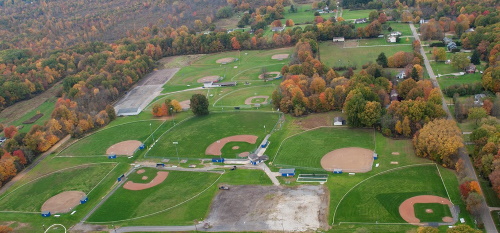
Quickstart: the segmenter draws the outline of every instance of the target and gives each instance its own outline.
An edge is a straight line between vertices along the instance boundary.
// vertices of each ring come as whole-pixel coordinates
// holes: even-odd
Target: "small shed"
[[[261,146],[261,148],[266,148],[268,146],[269,142],[266,138],[262,143]]]
[[[335,117],[334,120],[334,126],[341,126],[345,123],[344,122],[343,118],[339,116],[340,117]]]
[[[117,158],[116,154],[111,154],[113,155],[108,155],[108,159],[116,159]]]
[[[378,154],[374,152],[373,155],[374,160],[378,159]]]
[[[44,211],[41,213],[42,217],[50,217],[51,216],[51,212],[49,211]]]
[[[343,170],[341,169],[334,169],[333,172],[335,174],[342,174],[343,172]]]
[[[387,38],[387,42],[392,43],[396,43],[397,41],[397,37],[392,35]]]
[[[345,40],[345,38],[343,37],[333,37],[332,42],[344,42]]]
[[[367,19],[365,18],[361,18],[359,19],[355,19],[355,24],[364,23],[368,22],[367,21]]]
[[[85,204],[88,200],[88,196],[85,196],[80,199],[80,204]]]
[[[470,63],[469,66],[468,65],[465,69],[465,72],[469,74],[471,73],[475,73],[476,71],[476,66],[474,64]]]
[[[279,172],[281,176],[286,177],[291,177],[292,175],[292,178],[295,174],[295,168],[292,168],[288,169],[280,169]]]
[[[212,157],[212,162],[217,162],[222,163],[226,160],[224,158],[218,157],[214,157],[213,159]]]
[[[141,144],[139,147],[140,151],[141,150],[145,148],[145,144]]]
[[[124,179],[125,175],[123,174],[117,178],[117,181],[120,182]]]

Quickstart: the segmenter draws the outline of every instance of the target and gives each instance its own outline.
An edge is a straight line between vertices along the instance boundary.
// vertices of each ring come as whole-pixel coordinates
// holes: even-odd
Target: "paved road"
[[[453,119],[453,117],[447,106],[443,93],[442,93],[432,68],[423,48],[421,46],[420,51],[424,59],[425,67],[435,88],[438,87],[441,93],[443,100],[442,102],[443,108],[447,114],[448,119]],[[484,224],[485,230],[489,233],[493,233],[497,232],[494,222],[490,214],[490,208],[487,204],[485,200],[483,200],[480,217]],[[459,148],[459,157],[465,162],[464,164],[466,169],[467,176],[472,178],[478,181],[478,179],[467,151],[465,147]],[[416,29],[412,23],[410,23],[410,27],[415,39],[416,40],[420,40],[419,36],[417,33]]]
[[[55,151],[57,149],[63,144],[68,141],[71,137],[72,136],[68,135],[62,139],[53,146],[47,151],[42,154],[30,165],[13,178],[13,179],[4,185],[0,190],[0,195],[2,194],[18,181],[22,179],[24,176],[49,155]]]

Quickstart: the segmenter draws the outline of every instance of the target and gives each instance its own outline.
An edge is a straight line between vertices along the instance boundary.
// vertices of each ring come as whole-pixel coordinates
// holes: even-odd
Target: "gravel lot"
[[[230,190],[223,190],[219,192],[212,203],[210,213],[207,219],[213,227],[209,231],[311,231],[328,228],[327,219],[329,193],[326,187],[318,185],[304,185],[297,187],[267,186],[230,186]]]

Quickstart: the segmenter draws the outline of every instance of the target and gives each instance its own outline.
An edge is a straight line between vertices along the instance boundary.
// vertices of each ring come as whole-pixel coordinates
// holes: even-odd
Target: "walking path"
[[[447,113],[448,119],[453,119],[452,115],[449,110],[438,82],[423,48],[424,47],[420,47],[420,52],[424,59],[425,67],[427,71],[434,86],[438,88],[442,97],[442,106],[446,113]],[[490,214],[490,208],[487,204],[483,198],[481,210],[480,217],[484,225],[485,230],[489,233],[493,233],[497,232],[494,222]],[[464,161],[465,169],[467,176],[472,178],[477,181],[478,179],[467,151],[465,147],[461,147],[463,148],[459,148],[459,157]],[[410,23],[410,27],[413,34],[416,40],[420,40],[419,36],[413,23]]]
[[[24,176],[49,155],[52,153],[71,138],[71,135],[68,135],[55,144],[47,151],[42,154],[30,165],[18,174],[10,181],[3,186],[0,190],[0,195],[2,194],[18,181],[22,179]]]

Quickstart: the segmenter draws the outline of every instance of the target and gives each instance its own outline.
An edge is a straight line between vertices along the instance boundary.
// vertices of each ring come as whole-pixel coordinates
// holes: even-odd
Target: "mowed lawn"
[[[291,13],[289,12],[290,6],[285,7],[284,19],[281,20],[284,26],[287,19],[292,19],[295,24],[313,23],[315,18],[314,13],[317,11],[312,9],[312,4],[299,4],[294,6],[298,9],[296,13]],[[330,19],[328,18],[333,17],[336,15],[333,13],[327,13],[325,14],[321,14],[320,16],[326,19]]]
[[[10,211],[40,212],[44,202],[55,195],[65,191],[81,191],[87,194],[117,165],[114,163],[103,163],[101,164],[91,164],[87,166],[83,166],[60,171],[34,179],[0,196],[0,210],[3,211],[9,210]],[[94,196],[89,196],[89,198],[97,198]]]
[[[326,128],[321,128],[304,132],[296,135],[284,140],[281,145],[281,147],[275,156],[273,163],[278,166],[281,166],[279,165],[305,168],[322,169],[320,162],[322,157],[329,152],[333,150],[348,147],[359,147],[374,150],[374,134],[373,130],[328,127]]]
[[[373,176],[353,188],[345,197],[339,205],[335,215],[335,223],[345,222],[382,223],[406,223],[399,214],[399,207],[402,202],[409,198],[420,195],[433,195],[448,198],[447,194],[437,170],[435,164],[406,167],[393,170]],[[438,219],[433,219],[434,222],[440,222],[442,217],[435,217]]]
[[[19,132],[24,133],[25,133],[29,132],[32,126],[36,124],[38,125],[42,125],[49,119],[50,119],[51,114],[55,107],[55,99],[49,99],[33,110],[24,115],[15,121],[9,124],[10,125],[19,126],[23,126],[23,128],[19,130]],[[40,113],[44,115],[32,124],[23,124],[23,122],[31,118],[37,114]]]
[[[221,175],[216,173],[196,172],[169,171],[168,177],[160,184],[150,188],[136,191],[125,189],[122,186],[88,219],[88,222],[106,222],[124,220],[132,218],[141,217],[159,212],[175,206],[194,197],[212,185]],[[143,168],[147,171],[143,174],[131,173],[128,180],[138,183],[148,183],[154,178],[159,170],[152,168]],[[197,211],[190,212],[188,209],[181,212],[177,211],[179,218],[188,219],[194,219],[204,217],[196,215]],[[148,180],[142,180],[142,176],[148,176]]]
[[[475,74],[468,74],[461,76],[449,76],[439,77],[437,78],[441,88],[444,89],[450,86],[454,85],[480,83],[482,81],[480,72]]]
[[[106,155],[106,150],[111,146],[122,141],[131,140],[138,140],[142,142],[150,136],[151,132],[158,128],[164,121],[158,120],[148,120],[146,121],[141,121],[128,123],[106,128],[95,133],[78,141],[59,153],[58,156],[91,156]]]
[[[394,46],[365,47],[349,48],[345,48],[340,44],[335,44],[331,42],[322,42],[319,46],[321,53],[321,61],[325,63],[328,67],[344,65],[357,65],[357,68],[360,70],[362,65],[370,62],[375,62],[378,56],[383,51],[387,57],[391,56],[400,51],[411,52],[412,48],[410,44],[406,46],[402,45]]]
[[[181,89],[197,87],[202,86],[202,83],[198,83],[198,79],[208,76],[217,76],[226,77],[221,81],[240,81],[244,80],[251,81],[259,81],[258,76],[262,71],[263,68],[269,72],[281,71],[282,66],[288,63],[288,59],[280,60],[271,59],[272,56],[278,54],[290,54],[294,51],[292,47],[284,48],[269,50],[233,51],[207,55],[190,65],[179,70],[169,82],[164,87],[166,91],[176,90],[176,86]],[[239,60],[232,62],[225,64],[216,63],[217,60],[224,58],[234,58]]]
[[[369,17],[369,13],[373,11],[374,10],[354,10],[352,11],[348,9],[344,9],[342,14],[342,18],[346,19],[346,20],[350,19],[354,19],[367,18]]]
[[[271,96],[274,90],[276,89],[277,85],[273,84],[267,84],[269,85],[251,86],[246,88],[242,88],[231,92],[217,99],[213,104],[214,107],[227,106],[238,106],[245,105],[245,99],[256,96],[268,96],[268,105],[271,100]],[[263,103],[258,101],[260,100],[255,99],[254,103]]]
[[[218,113],[211,113],[207,116],[194,117],[178,124],[160,137],[154,147],[148,152],[147,157],[177,158],[176,146],[180,158],[211,158],[205,154],[206,148],[211,144],[223,138],[236,135],[254,135],[259,137],[255,145],[243,142],[235,143],[231,145],[227,144],[226,147],[239,145],[240,149],[248,151],[253,150],[258,146],[265,136],[274,127],[278,120],[280,115],[278,113],[262,112],[222,112]],[[173,142],[179,142],[175,146]]]

